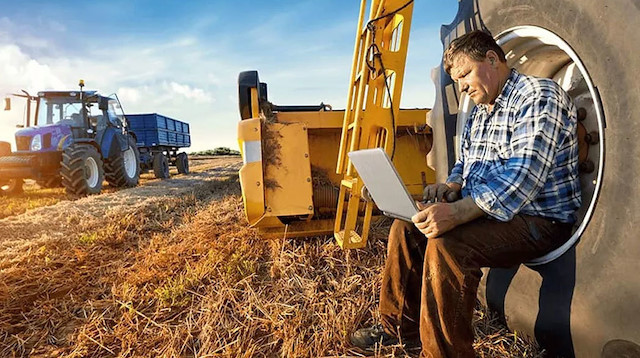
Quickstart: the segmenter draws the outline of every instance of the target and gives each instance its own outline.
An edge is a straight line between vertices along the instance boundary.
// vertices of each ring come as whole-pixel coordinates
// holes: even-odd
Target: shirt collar
[[[508,98],[509,98],[515,87],[515,83],[516,83],[519,76],[519,72],[514,69],[511,69],[509,76],[502,89],[501,93],[497,97],[494,104],[494,111],[498,107],[503,107]],[[488,105],[480,104],[478,106],[482,111],[488,112]]]

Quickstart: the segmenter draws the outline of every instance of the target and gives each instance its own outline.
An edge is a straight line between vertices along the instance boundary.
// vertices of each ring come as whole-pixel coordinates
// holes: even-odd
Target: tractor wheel
[[[156,153],[153,157],[153,168],[155,177],[160,179],[164,179],[169,178],[169,163],[167,157],[162,153]]]
[[[508,65],[526,74],[552,78],[562,85],[573,98],[578,108],[579,126],[583,127],[581,138],[580,178],[582,190],[582,206],[578,213],[574,232],[564,255],[539,261],[512,272],[490,269],[480,289],[488,305],[503,315],[511,328],[534,337],[553,356],[597,356],[625,342],[640,348],[640,328],[633,318],[640,310],[640,278],[636,273],[640,247],[634,227],[638,222],[640,187],[631,183],[640,175],[640,145],[636,144],[635,134],[640,128],[635,113],[640,106],[640,93],[634,79],[640,71],[640,38],[632,34],[640,27],[640,9],[638,1],[558,0],[464,0],[459,3],[458,16],[452,24],[444,26],[442,38],[447,41],[474,29],[485,29],[491,32],[506,53]],[[458,107],[458,129],[463,122],[462,118],[472,107],[462,96],[460,106],[452,102],[445,92],[454,93],[453,84],[441,70],[441,86],[438,91],[442,100],[432,113],[452,113],[454,122]],[[453,153],[451,142],[447,151],[440,148],[437,153]],[[452,138],[455,133],[447,128],[447,137]],[[442,139],[434,135],[434,143],[442,143]]]
[[[1,190],[4,195],[13,196],[21,195],[23,192],[23,183],[24,183],[23,179],[9,179],[4,185],[0,185]]]
[[[43,180],[41,180],[37,181],[37,184],[42,188],[56,188],[61,186],[62,184],[62,179],[59,175],[54,177],[50,177]]]
[[[11,146],[9,142],[0,141],[0,157],[10,155],[11,153]]]
[[[183,174],[189,174],[189,166],[188,157],[186,153],[179,153],[177,156],[176,164],[178,172],[178,173]]]
[[[114,159],[105,159],[105,179],[111,186],[118,187],[132,187],[137,185],[140,177],[140,155],[134,139],[129,136],[128,141],[129,146],[127,150],[118,154]]]
[[[104,176],[103,169],[103,164],[100,156],[96,148],[91,145],[75,145],[65,149],[62,155],[61,169],[62,185],[65,187],[68,194],[80,196],[91,194],[98,194],[101,190]]]

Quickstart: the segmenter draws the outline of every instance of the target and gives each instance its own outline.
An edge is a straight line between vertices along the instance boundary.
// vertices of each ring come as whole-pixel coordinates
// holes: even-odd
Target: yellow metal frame
[[[406,0],[362,0],[355,43],[347,106],[344,115],[336,173],[343,175],[340,185],[337,211],[334,228],[334,237],[342,248],[360,248],[366,245],[374,205],[372,201],[367,201],[363,217],[359,217],[359,209],[364,185],[347,157],[348,152],[361,149],[381,147],[393,158],[395,149],[395,135],[398,127],[399,109],[413,8],[413,3],[406,6]],[[370,2],[370,20],[365,24],[365,11]],[[363,227],[360,233],[355,230],[358,223]]]

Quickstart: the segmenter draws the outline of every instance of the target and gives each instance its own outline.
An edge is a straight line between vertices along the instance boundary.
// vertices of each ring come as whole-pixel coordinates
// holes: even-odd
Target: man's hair
[[[443,62],[445,71],[449,74],[454,60],[458,55],[463,54],[476,61],[481,61],[485,59],[487,51],[492,50],[496,52],[500,61],[502,62],[506,62],[506,58],[504,52],[489,33],[479,30],[475,30],[459,37],[453,40],[443,55]]]

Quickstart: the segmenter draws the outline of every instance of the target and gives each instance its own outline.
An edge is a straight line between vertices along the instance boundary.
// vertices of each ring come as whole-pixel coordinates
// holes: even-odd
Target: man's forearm
[[[468,222],[485,215],[484,211],[477,206],[470,195],[463,199],[450,204],[453,208],[456,219],[458,225]]]

